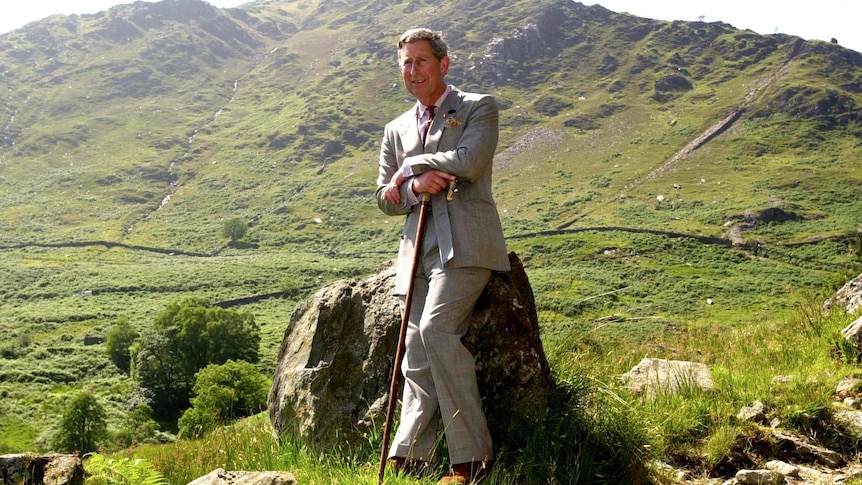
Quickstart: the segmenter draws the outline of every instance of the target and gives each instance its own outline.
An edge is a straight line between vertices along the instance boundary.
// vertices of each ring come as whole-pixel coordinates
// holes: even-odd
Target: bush
[[[133,329],[127,319],[120,318],[117,323],[108,330],[106,337],[106,352],[113,363],[120,369],[125,372],[130,372],[131,361],[130,348],[135,341],[139,338],[139,334]]]
[[[142,403],[126,415],[123,420],[122,428],[115,433],[115,441],[118,446],[122,448],[128,448],[140,444],[157,442],[158,429],[158,425],[153,419],[153,409],[147,403]]]
[[[268,378],[261,374],[252,363],[231,360],[222,365],[208,365],[197,374],[193,392],[192,407],[185,412],[178,422],[181,435],[188,437],[198,437],[219,425],[227,423],[237,418],[256,414],[266,407],[268,394],[271,384]]]

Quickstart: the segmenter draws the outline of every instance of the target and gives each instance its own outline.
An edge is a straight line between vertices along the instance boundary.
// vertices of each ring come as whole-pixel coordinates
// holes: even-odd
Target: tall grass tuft
[[[501,456],[506,473],[501,475],[502,483],[597,484],[627,483],[631,484],[648,483],[647,463],[651,456],[648,438],[642,427],[635,423],[631,408],[610,388],[585,376],[573,376],[558,379],[557,390],[545,420],[536,428],[522,450],[503,450]]]

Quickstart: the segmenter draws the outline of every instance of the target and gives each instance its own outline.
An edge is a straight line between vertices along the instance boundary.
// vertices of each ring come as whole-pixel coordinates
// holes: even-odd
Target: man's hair
[[[407,44],[422,40],[426,40],[430,42],[432,52],[436,59],[440,60],[448,55],[448,49],[443,37],[443,33],[438,31],[433,31],[426,28],[418,28],[408,30],[400,37],[396,47],[400,58],[401,49]]]

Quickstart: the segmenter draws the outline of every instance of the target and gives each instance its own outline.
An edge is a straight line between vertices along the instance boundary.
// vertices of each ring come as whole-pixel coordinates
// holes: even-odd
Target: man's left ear
[[[441,72],[444,76],[445,75],[447,74],[450,63],[450,58],[447,56],[443,57],[440,62]]]

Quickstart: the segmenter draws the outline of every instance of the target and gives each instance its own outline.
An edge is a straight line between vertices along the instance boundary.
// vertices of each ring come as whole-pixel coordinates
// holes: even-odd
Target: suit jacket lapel
[[[439,150],[438,145],[443,133],[448,118],[454,115],[453,111],[457,112],[461,104],[461,98],[458,91],[453,88],[436,112],[437,114],[430,128],[425,144],[425,153],[433,153]],[[442,147],[442,150],[447,150],[454,147]]]
[[[423,153],[423,149],[418,131],[416,117],[416,111],[415,108],[402,116],[402,121],[398,129],[403,145],[405,156],[413,156]]]

